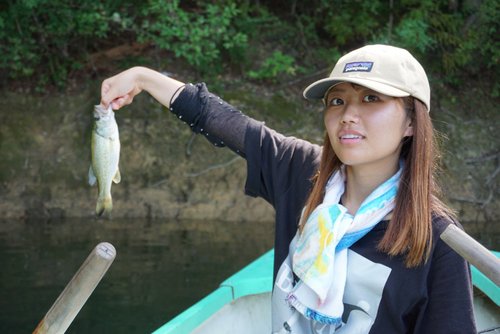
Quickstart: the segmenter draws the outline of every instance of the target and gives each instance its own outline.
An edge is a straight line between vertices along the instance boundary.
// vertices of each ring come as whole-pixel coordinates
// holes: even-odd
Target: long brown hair
[[[404,255],[406,267],[415,267],[427,261],[430,253],[430,242],[432,238],[432,215],[442,216],[453,215],[452,211],[438,199],[439,189],[435,181],[435,176],[437,169],[438,150],[434,128],[425,105],[419,100],[412,97],[400,98],[413,127],[413,136],[405,137],[400,155],[406,162],[403,169],[392,217],[385,233],[377,248],[391,256]],[[332,148],[328,134],[326,134],[318,173],[312,179],[314,184],[308,199],[299,231],[302,232],[308,218],[317,206],[321,204],[324,198],[326,185],[332,174],[341,168],[342,163],[338,158]]]

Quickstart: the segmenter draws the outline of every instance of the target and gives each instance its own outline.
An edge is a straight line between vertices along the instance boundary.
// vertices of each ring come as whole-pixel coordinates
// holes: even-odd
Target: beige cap
[[[303,94],[306,99],[313,100],[317,100],[324,99],[326,93],[332,86],[342,82],[349,82],[364,86],[378,92],[389,96],[398,97],[412,96],[422,101],[430,112],[430,88],[428,79],[424,69],[420,64],[408,51],[404,49],[386,45],[369,45],[353,51],[340,58],[329,77],[324,79],[319,80],[310,85],[305,89]]]

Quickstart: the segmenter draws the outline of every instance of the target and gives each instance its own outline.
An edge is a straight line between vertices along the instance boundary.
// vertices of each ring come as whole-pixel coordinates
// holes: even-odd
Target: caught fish
[[[112,109],[110,104],[106,111],[99,105],[94,106],[94,119],[95,119],[91,142],[92,162],[89,171],[89,182],[92,187],[97,179],[98,187],[98,194],[96,208],[96,214],[98,218],[105,211],[110,215],[113,208],[111,193],[111,182],[120,183],[121,177],[118,166],[119,162],[120,144],[118,127],[115,118],[115,114]]]

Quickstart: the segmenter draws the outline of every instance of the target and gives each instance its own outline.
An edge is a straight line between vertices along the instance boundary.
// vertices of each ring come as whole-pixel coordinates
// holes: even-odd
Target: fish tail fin
[[[104,210],[105,211],[109,214],[113,213],[112,212],[113,207],[111,195],[103,199],[99,199],[97,200],[96,211],[96,216],[99,217],[103,214]]]
[[[105,211],[110,215],[111,215],[113,208],[112,200],[111,195],[105,199],[104,202],[103,201]]]

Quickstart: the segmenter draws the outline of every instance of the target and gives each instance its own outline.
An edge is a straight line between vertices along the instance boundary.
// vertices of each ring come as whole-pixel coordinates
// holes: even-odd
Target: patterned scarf
[[[367,233],[389,213],[393,210],[404,161],[400,161],[400,169],[396,174],[372,192],[365,200],[354,217],[348,213],[346,208],[338,203],[345,189],[345,166],[335,173],[327,183],[325,197],[323,203],[318,206],[309,217],[297,243],[297,247],[293,259],[293,271],[301,280],[288,295],[287,299],[293,307],[306,317],[327,324],[340,325],[343,311],[343,295],[346,282],[347,260],[347,248],[353,244]]]

